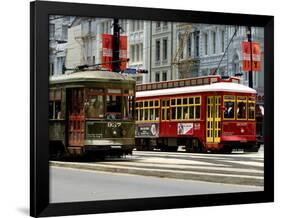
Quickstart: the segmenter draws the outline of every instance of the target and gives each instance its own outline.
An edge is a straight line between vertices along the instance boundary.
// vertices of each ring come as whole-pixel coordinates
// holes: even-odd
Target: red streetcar
[[[157,148],[163,151],[177,151],[178,146],[185,146],[186,150],[190,152],[204,152],[208,151],[229,153],[234,149],[242,149],[246,151],[258,152],[259,146],[256,142],[256,123],[255,114],[256,94],[256,90],[240,84],[240,80],[234,76],[224,80],[218,75],[204,77],[138,85],[136,89],[136,114],[137,118],[136,125],[136,148],[139,150],[150,150]]]

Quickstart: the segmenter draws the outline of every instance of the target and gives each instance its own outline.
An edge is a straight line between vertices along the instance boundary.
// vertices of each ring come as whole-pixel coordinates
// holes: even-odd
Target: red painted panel
[[[181,121],[179,122],[172,121],[168,122],[160,122],[160,137],[194,137],[199,138],[202,140],[204,140],[205,136],[205,122],[203,121]],[[184,124],[188,123],[192,123],[193,125],[193,130],[192,134],[185,134],[187,135],[182,134],[178,134],[178,124],[180,123]]]
[[[247,141],[251,140],[252,141],[256,140],[256,124],[255,122],[243,121],[228,121],[230,122],[224,121],[222,124],[222,133],[221,140],[224,141]]]

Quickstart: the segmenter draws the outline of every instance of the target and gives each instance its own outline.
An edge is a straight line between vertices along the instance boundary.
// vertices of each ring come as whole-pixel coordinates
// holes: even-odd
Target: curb
[[[264,180],[259,178],[253,177],[241,176],[241,177],[233,175],[213,175],[196,172],[180,171],[176,170],[154,169],[152,170],[148,168],[125,167],[121,166],[109,165],[97,163],[82,163],[66,162],[50,161],[50,166],[69,168],[75,169],[88,170],[101,171],[106,172],[119,173],[132,174],[136,175],[157,177],[164,178],[168,178],[188,180],[192,180],[208,182],[221,183],[241,185],[258,186],[264,186]]]

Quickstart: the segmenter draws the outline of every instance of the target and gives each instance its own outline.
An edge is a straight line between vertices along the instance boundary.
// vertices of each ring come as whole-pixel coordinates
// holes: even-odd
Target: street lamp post
[[[249,87],[252,88],[253,88],[253,79],[252,64],[252,37],[251,28],[252,27],[248,26],[247,33],[248,41],[250,44],[250,63],[249,78]]]
[[[114,17],[113,28],[113,58],[112,62],[113,68],[113,72],[119,72],[120,70],[119,53],[119,49],[120,31],[120,27],[118,23],[119,19],[115,18]]]

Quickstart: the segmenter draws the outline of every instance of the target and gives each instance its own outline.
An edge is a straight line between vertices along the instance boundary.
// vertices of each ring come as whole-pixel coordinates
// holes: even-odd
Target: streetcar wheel
[[[206,151],[202,143],[199,142],[198,139],[194,139],[190,142],[191,146],[186,145],[185,148],[186,148],[186,152],[193,153],[201,153],[206,152]]]

